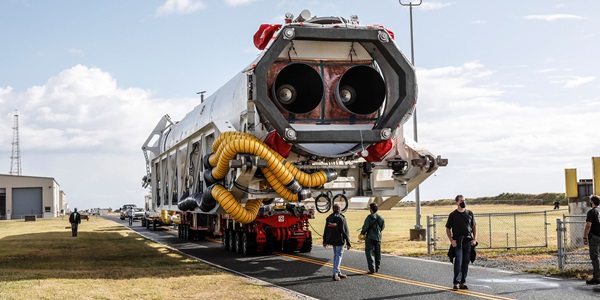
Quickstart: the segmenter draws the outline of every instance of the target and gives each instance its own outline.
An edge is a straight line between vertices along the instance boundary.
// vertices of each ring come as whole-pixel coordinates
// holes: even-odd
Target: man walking
[[[69,221],[71,225],[72,232],[72,236],[77,238],[78,224],[82,223],[81,222],[81,217],[79,213],[77,212],[77,208],[74,208],[74,212],[71,213],[69,217]]]
[[[365,251],[369,272],[366,274],[372,274],[378,271],[380,267],[381,255],[381,249],[382,231],[386,225],[383,217],[377,214],[378,206],[375,202],[369,205],[370,209],[370,213],[365,220],[360,234],[366,234],[365,243]]]
[[[133,208],[134,207],[130,207],[127,212],[128,214],[129,226],[132,226],[133,222],[133,219],[135,212]]]
[[[323,246],[332,245],[334,254],[332,277],[334,281],[338,281],[342,278],[347,278],[347,275],[341,273],[340,268],[345,243],[347,249],[349,250],[351,246],[348,234],[348,226],[345,217],[340,212],[340,208],[339,204],[333,204],[333,213],[327,217],[323,237]]]
[[[472,247],[476,245],[476,223],[472,211],[466,209],[465,198],[461,195],[457,195],[455,198],[457,208],[450,213],[446,225],[446,232],[449,240],[454,251],[454,266],[453,289],[468,289],[466,282]]]
[[[600,265],[599,261],[600,245],[600,212],[598,207],[600,204],[600,198],[596,195],[590,196],[590,204],[592,208],[587,213],[583,241],[585,245],[589,245],[589,253],[593,268],[593,275],[592,279],[586,281],[586,284],[594,284],[592,285],[600,284]]]

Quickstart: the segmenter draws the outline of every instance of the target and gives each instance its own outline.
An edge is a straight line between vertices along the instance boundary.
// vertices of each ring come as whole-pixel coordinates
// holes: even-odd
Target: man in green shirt
[[[380,267],[381,255],[381,249],[382,231],[386,225],[383,217],[377,214],[378,206],[375,202],[369,205],[370,209],[370,214],[366,217],[360,234],[366,234],[365,243],[365,252],[367,260],[369,272],[366,274],[372,274],[378,271]]]

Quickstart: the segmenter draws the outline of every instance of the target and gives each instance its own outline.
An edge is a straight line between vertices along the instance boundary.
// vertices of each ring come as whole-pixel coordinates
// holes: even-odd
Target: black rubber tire
[[[231,230],[229,232],[228,230],[228,234],[229,250],[233,252],[237,251],[236,250],[235,245],[235,231]]]
[[[225,231],[222,236],[222,245],[225,250],[229,250],[229,242],[228,238],[229,236],[228,231]]]

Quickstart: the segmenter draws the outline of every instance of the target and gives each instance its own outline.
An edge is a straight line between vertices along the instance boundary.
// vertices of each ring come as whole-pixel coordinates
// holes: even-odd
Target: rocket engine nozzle
[[[282,69],[277,76],[273,85],[272,91],[273,97],[282,108],[292,113],[299,114],[308,113],[317,107],[322,100],[324,88],[322,80],[320,76],[314,68],[302,63],[293,63]]]
[[[367,66],[354,66],[345,72],[339,81],[335,93],[335,99],[339,106],[349,113],[360,115],[368,115],[375,112],[381,108],[385,99],[386,87],[383,79],[379,73],[374,69]]]

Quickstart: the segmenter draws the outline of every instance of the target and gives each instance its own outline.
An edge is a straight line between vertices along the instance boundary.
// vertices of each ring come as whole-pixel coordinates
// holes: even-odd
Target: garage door
[[[42,206],[42,188],[41,187],[37,188],[12,188],[12,196],[13,218],[17,219],[22,217],[26,215],[36,215],[39,217],[43,217]]]

